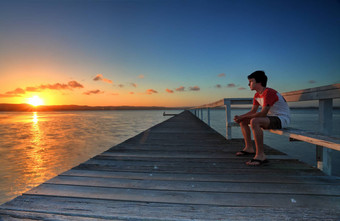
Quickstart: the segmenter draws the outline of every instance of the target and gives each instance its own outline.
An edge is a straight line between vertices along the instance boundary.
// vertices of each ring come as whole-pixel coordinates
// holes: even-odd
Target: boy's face
[[[249,82],[248,86],[249,86],[251,90],[255,90],[255,88],[257,83],[255,79],[254,78],[250,78],[249,80],[248,78]]]

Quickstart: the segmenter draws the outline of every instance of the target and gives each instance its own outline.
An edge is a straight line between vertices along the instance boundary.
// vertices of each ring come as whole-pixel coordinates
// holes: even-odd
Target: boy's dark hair
[[[255,79],[256,83],[262,83],[260,84],[264,87],[266,87],[267,83],[267,78],[268,80],[267,76],[266,76],[264,71],[256,71],[254,72],[248,76],[248,79],[253,79],[251,78]]]

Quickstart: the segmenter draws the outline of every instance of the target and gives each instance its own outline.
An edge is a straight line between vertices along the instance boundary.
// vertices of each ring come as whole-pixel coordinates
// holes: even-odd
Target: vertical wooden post
[[[203,108],[200,109],[201,113],[201,119],[203,122]]]
[[[210,109],[208,106],[207,111],[207,120],[209,127],[210,125]]]
[[[226,139],[232,139],[231,128],[231,103],[229,99],[225,99],[224,102],[226,114]]]
[[[331,135],[332,131],[332,129],[333,101],[332,99],[320,99],[319,102],[319,116],[320,132],[327,135]],[[321,170],[328,175],[331,175],[332,171],[331,164],[331,160],[332,150],[328,148],[317,146],[316,155],[317,163],[317,167]]]

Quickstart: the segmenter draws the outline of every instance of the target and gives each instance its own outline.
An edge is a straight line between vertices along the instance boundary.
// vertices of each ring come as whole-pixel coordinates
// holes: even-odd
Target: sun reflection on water
[[[26,157],[22,159],[25,161],[21,163],[25,164],[25,171],[22,178],[22,182],[28,184],[34,180],[34,186],[38,184],[44,182],[46,178],[51,176],[50,172],[46,170],[47,166],[46,163],[47,163],[46,159],[48,158],[46,155],[44,147],[45,146],[44,142],[44,133],[41,128],[39,123],[39,116],[37,112],[33,112],[32,119],[31,117],[30,139],[26,147]],[[33,187],[33,186],[28,185],[26,190],[28,190]]]
[[[38,123],[38,117],[37,112],[33,112],[33,117],[32,121],[35,125],[36,124]]]

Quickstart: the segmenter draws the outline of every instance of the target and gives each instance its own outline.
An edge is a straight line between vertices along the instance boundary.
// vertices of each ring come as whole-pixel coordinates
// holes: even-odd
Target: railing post
[[[201,108],[201,119],[203,122],[203,108]]]
[[[232,139],[231,128],[231,103],[229,99],[225,99],[224,102],[226,114],[226,138],[227,140]]]
[[[210,125],[210,109],[208,106],[207,111],[207,120],[209,127]]]
[[[319,102],[319,116],[320,132],[327,135],[331,135],[332,131],[332,124],[333,100],[331,99],[320,99]],[[331,161],[332,150],[328,148],[317,146],[316,156],[317,162],[317,167],[321,170],[328,175],[331,175],[332,172]]]

